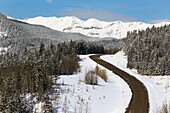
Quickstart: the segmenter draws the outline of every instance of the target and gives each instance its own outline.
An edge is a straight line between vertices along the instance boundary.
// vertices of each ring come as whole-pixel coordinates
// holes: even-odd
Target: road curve
[[[146,88],[142,82],[141,82],[136,78],[127,73],[122,70],[121,70],[113,65],[105,61],[100,58],[101,55],[94,55],[90,56],[90,58],[99,64],[110,70],[114,73],[120,77],[128,84],[131,89],[132,93],[132,97],[130,102],[127,108],[125,113],[149,113],[149,108],[148,93]]]

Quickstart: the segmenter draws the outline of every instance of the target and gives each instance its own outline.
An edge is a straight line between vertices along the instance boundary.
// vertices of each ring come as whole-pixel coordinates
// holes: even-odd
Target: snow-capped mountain
[[[7,47],[9,52],[20,52],[24,50],[25,48],[32,49],[38,48],[40,43],[45,43],[43,44],[48,45],[52,42],[53,44],[57,44],[61,42],[73,41],[77,40],[92,41],[96,43],[100,43],[104,45],[106,48],[111,47],[116,47],[121,48],[122,46],[123,40],[119,40],[110,38],[105,38],[101,39],[96,37],[91,37],[84,35],[80,33],[73,33],[63,32],[56,30],[54,30],[50,28],[45,26],[32,24],[28,24],[22,21],[21,21],[8,17],[5,15],[1,13],[0,14],[0,47]],[[66,28],[68,26],[73,26],[82,23],[82,21],[74,17],[63,17],[65,18],[60,18],[57,23],[61,22],[60,23],[61,26],[60,27],[56,26],[59,28],[63,27],[62,29]],[[52,18],[48,23],[51,22],[51,24],[50,26],[54,25],[54,29],[56,24],[52,24],[55,23],[51,20],[57,20]],[[68,21],[68,20],[73,19],[72,21]],[[44,21],[43,18],[42,21]]]
[[[112,22],[100,21],[96,19],[92,18],[88,19],[89,20],[84,21],[72,16],[68,16],[64,17],[59,17],[61,18],[53,17],[41,17],[31,18],[23,20],[22,21],[32,24],[36,24],[43,25],[52,29],[64,32],[68,32],[79,33],[92,37],[97,37],[101,38],[106,37],[111,37],[118,38],[118,39],[126,37],[127,31],[140,30],[144,30],[149,27],[151,27],[154,25],[155,27],[159,27],[166,24],[170,24],[170,22],[165,23],[153,24],[148,24],[140,22],[124,22],[118,21]]]
[[[83,21],[75,17],[60,17],[62,18],[51,17],[45,18],[47,17],[39,17],[41,16],[30,19],[25,19],[24,22],[31,23],[31,24],[35,24],[44,25],[44,26],[52,28],[52,29],[61,31],[63,29],[67,28],[67,27],[76,25],[82,23]]]

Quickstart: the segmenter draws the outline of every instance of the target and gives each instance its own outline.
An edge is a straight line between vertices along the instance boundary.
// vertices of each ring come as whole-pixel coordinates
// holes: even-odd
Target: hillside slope
[[[99,39],[93,37],[93,38],[77,33],[65,33],[55,30],[53,30],[47,27],[40,25],[34,25],[23,22],[16,20],[7,18],[6,16],[0,13],[0,46],[3,47],[8,47],[10,51],[20,51],[24,49],[26,47],[32,48],[32,49],[40,45],[42,42],[46,44],[52,43],[56,43],[73,40],[79,40],[94,41]]]

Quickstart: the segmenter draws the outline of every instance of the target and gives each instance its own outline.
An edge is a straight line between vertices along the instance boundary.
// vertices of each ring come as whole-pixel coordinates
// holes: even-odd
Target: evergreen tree
[[[44,107],[43,112],[46,113],[52,113],[52,103],[51,103],[49,98],[48,91],[45,96],[45,103],[43,109]]]
[[[133,68],[137,69],[139,73],[149,75],[169,75],[170,73],[170,64],[168,61],[168,60],[170,56],[170,43],[169,45],[170,39],[170,25],[164,25],[166,26],[159,27],[157,28],[153,26],[152,28],[148,28],[144,31],[145,30],[140,31],[128,32],[127,35],[127,39],[125,40],[125,44],[123,49],[128,56],[128,62],[127,67],[129,68]]]

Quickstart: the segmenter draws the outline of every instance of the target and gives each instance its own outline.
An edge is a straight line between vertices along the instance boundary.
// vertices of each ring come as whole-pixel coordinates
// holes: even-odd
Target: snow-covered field
[[[170,104],[170,76],[149,76],[139,75],[136,70],[132,69],[133,70],[126,68],[127,62],[127,58],[122,51],[114,55],[109,55],[101,56],[102,59],[114,65],[127,72],[133,76],[134,76],[139,79],[139,80],[143,82],[147,89],[149,94],[150,108],[150,113],[155,113],[156,111],[156,109],[161,108],[161,107],[163,104],[163,102],[167,102],[167,104]]]
[[[63,112],[63,107],[64,109],[66,104],[67,104],[68,110],[69,113],[71,113],[83,111],[83,113],[87,111],[89,112],[87,113],[124,113],[124,112],[128,105],[130,101],[132,95],[129,86],[119,77],[111,72],[112,71],[107,70],[108,80],[109,81],[105,82],[100,78],[98,79],[99,85],[88,85],[84,83],[85,73],[90,70],[95,69],[96,63],[89,58],[89,55],[80,55],[81,60],[80,63],[81,67],[81,71],[77,74],[65,76],[60,76],[60,78],[57,82],[57,84],[63,84],[65,85],[61,85],[61,87],[59,91],[62,93],[59,95],[60,100],[54,102],[53,105],[56,105],[57,102],[59,103],[56,109],[57,109],[59,113]],[[54,92],[53,97],[57,96]],[[103,69],[105,67],[100,66],[99,67]],[[56,87],[58,86],[53,86]]]
[[[58,80],[54,79],[55,85],[53,86],[54,90],[54,91],[51,97],[52,98],[53,107],[56,109],[57,113],[62,113],[67,110],[67,113],[80,113],[78,112],[87,113],[124,113],[125,109],[127,108],[129,103],[132,96],[131,90],[130,89],[126,82],[124,82],[121,78],[114,74],[110,71],[106,69],[108,77],[108,81],[104,82],[101,78],[98,78],[98,81],[99,85],[88,85],[84,83],[85,73],[90,70],[94,70],[96,65],[97,65],[94,61],[89,58],[89,55],[80,55],[81,61],[80,60],[81,71],[72,75],[64,75],[60,76]],[[126,68],[127,60],[127,58],[122,51],[121,51],[114,55],[109,55],[101,56],[102,59],[112,64],[129,73],[133,76],[134,76],[144,83],[148,91],[149,95],[150,109],[150,113],[156,113],[157,109],[162,107],[163,103],[166,102],[168,103],[166,104],[170,104],[170,76],[144,76],[140,75],[135,71],[137,70],[131,70]],[[41,103],[39,103],[35,106],[34,111],[37,107],[37,111],[41,111]],[[105,69],[105,68],[99,65],[100,69]]]
[[[39,16],[39,17],[24,19],[26,20],[20,20],[31,24],[36,24],[43,25],[52,29],[64,32],[68,32],[79,33],[92,37],[97,37],[101,38],[108,37],[118,38],[118,39],[126,37],[127,31],[140,30],[144,30],[149,27],[151,27],[154,25],[155,27],[159,27],[164,25],[166,24],[170,24],[170,22],[154,24],[150,24],[141,22],[128,22],[116,21],[112,22],[102,21],[92,18],[89,19],[85,21],[79,19],[79,18],[71,16],[61,17],[60,18],[54,17],[43,17]]]

